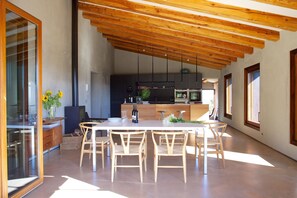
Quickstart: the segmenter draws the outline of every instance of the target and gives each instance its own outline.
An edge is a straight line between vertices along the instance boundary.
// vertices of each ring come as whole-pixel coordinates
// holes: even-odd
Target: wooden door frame
[[[297,146],[297,139],[295,131],[296,131],[296,124],[295,120],[297,112],[296,112],[295,108],[297,104],[296,99],[297,101],[296,90],[296,80],[297,76],[296,72],[297,67],[295,57],[297,54],[297,49],[290,51],[290,143]]]
[[[33,23],[37,26],[37,55],[36,53],[37,72],[36,72],[38,84],[37,97],[37,113],[38,117],[37,119],[38,145],[37,149],[38,161],[38,174],[39,178],[34,181],[23,188],[19,191],[15,193],[12,197],[20,197],[24,195],[42,183],[44,174],[43,167],[42,128],[42,24],[40,20],[27,13],[6,0],[0,0],[0,35],[4,35],[0,37],[0,78],[0,145],[0,171],[0,197],[8,197],[8,185],[7,162],[7,141],[6,128],[7,124],[6,121],[7,117],[6,100],[6,11],[7,9],[15,13],[29,21]]]

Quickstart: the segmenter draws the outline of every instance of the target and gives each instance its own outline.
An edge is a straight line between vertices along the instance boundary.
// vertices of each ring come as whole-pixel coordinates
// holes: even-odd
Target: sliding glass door
[[[1,138],[6,138],[6,158],[1,158],[2,162],[6,160],[7,166],[7,174],[2,176],[2,181],[6,178],[7,195],[11,197],[19,197],[37,185],[42,182],[43,177],[42,166],[42,151],[41,144],[42,130],[41,126],[42,122],[41,109],[41,101],[40,97],[41,93],[41,52],[41,22],[18,8],[9,3],[4,1],[1,6],[5,6],[5,36],[6,44],[5,55],[6,63],[1,65],[3,73],[5,74],[5,88],[1,81],[1,88],[6,90],[5,96],[6,100],[1,102],[6,102],[5,106],[6,108],[5,114],[6,124],[6,128],[5,133],[1,125]]]

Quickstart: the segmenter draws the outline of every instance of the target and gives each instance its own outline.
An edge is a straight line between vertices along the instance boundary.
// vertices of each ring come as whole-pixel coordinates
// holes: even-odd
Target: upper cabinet
[[[175,74],[175,89],[202,89],[202,74],[200,73],[195,74],[197,73],[184,74],[178,73],[179,74]]]

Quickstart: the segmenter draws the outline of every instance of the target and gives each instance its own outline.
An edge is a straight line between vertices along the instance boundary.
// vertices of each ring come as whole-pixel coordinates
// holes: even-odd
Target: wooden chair
[[[118,167],[125,168],[132,168],[139,167],[140,173],[140,179],[142,183],[143,181],[142,164],[144,161],[145,171],[147,171],[146,162],[146,138],[146,131],[120,131],[116,130],[118,131],[110,131],[111,153],[111,160],[112,164],[111,169],[111,180],[113,183],[114,177],[114,171],[115,173]],[[126,165],[118,165],[117,162],[117,157],[120,156],[134,156],[138,157],[139,164],[137,165],[130,165],[132,164]],[[115,137],[116,135],[120,137],[120,144],[115,143]]]
[[[223,167],[225,167],[224,152],[222,138],[223,134],[224,134],[227,127],[227,124],[222,122],[213,122],[208,124],[209,125],[209,129],[211,132],[208,138],[207,146],[210,148],[214,147],[215,150],[213,151],[209,151],[206,153],[211,154],[215,154],[217,155],[217,159],[219,159],[219,154],[221,155],[223,163]],[[197,156],[197,147],[199,151],[199,157],[201,157],[201,148],[205,147],[204,146],[204,138],[203,134],[197,134],[196,138],[195,139],[195,156]]]
[[[79,124],[82,134],[83,132],[83,137],[81,149],[80,162],[80,168],[82,165],[82,161],[84,153],[89,153],[89,160],[91,157],[92,152],[93,154],[92,143],[92,137],[91,139],[92,133],[92,126],[98,124],[98,122],[83,122]],[[107,148],[107,146],[109,143],[109,137],[96,137],[96,150],[96,154],[101,154],[102,156],[102,168],[104,168],[104,157],[105,159],[104,152],[105,148]],[[98,147],[99,149],[98,151],[97,149]]]
[[[185,131],[153,131],[152,133],[152,137],[154,145],[154,166],[155,182],[157,182],[158,167],[159,168],[183,168],[184,180],[185,184],[187,180],[186,175],[186,146],[188,137],[188,133]],[[182,157],[182,165],[159,165],[160,156],[173,157]],[[164,141],[166,142],[161,144],[157,144],[157,136],[164,136],[166,141]],[[181,138],[182,137],[183,139],[183,144],[177,143],[176,140]]]

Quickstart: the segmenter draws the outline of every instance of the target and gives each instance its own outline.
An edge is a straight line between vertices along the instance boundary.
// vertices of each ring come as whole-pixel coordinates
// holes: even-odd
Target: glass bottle
[[[135,104],[133,104],[132,117],[132,122],[134,123],[138,123],[138,114],[137,105]]]

